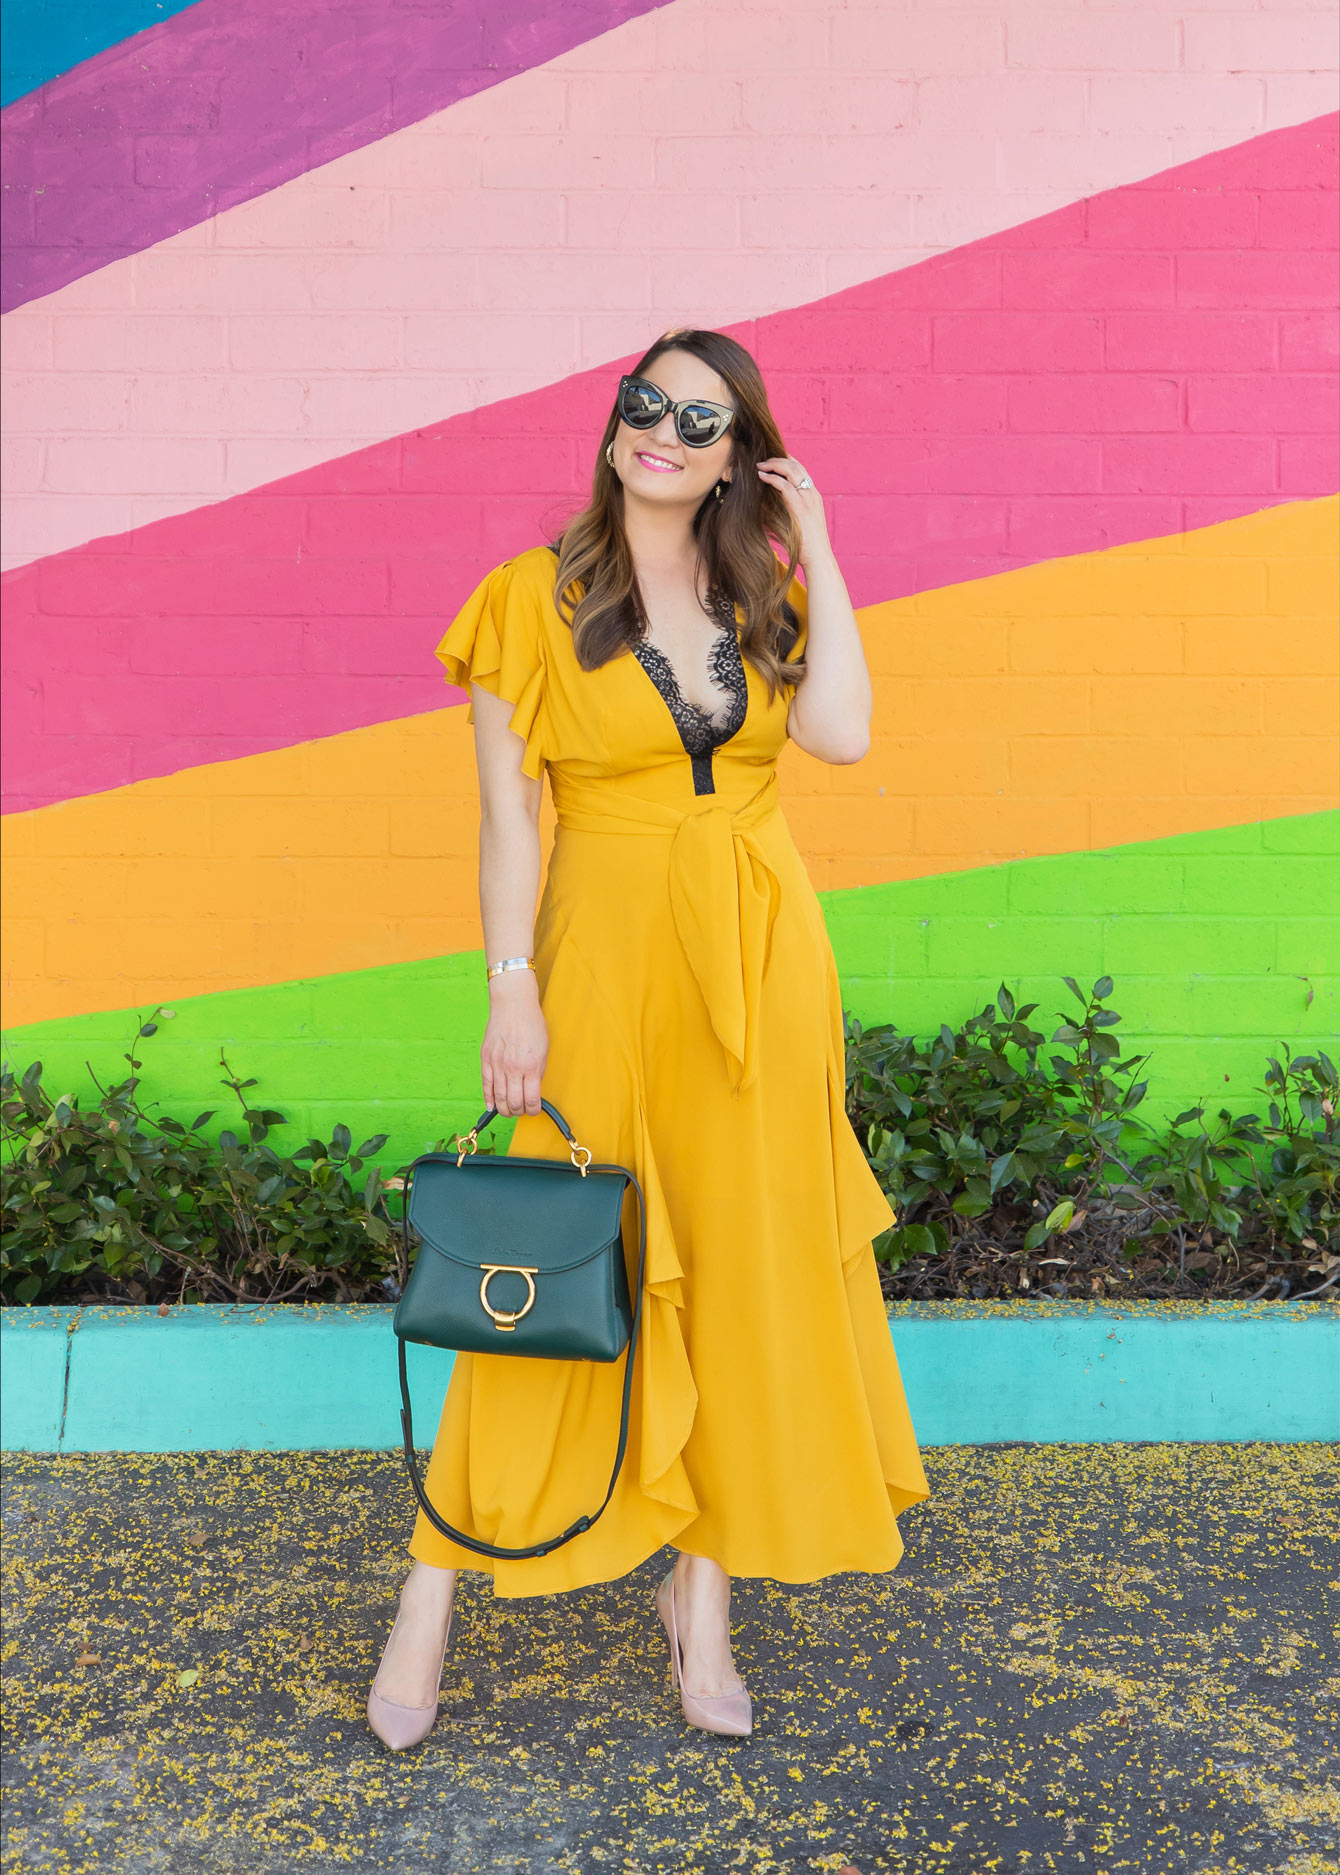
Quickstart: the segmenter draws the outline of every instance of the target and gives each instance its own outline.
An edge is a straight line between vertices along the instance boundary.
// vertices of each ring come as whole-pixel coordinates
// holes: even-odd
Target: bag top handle
[[[546,1099],[541,1096],[541,1110],[551,1118],[571,1146],[576,1144],[575,1136],[565,1119],[556,1107]],[[498,1115],[497,1107],[491,1106],[483,1114],[468,1134],[457,1137],[471,1137],[490,1124]]]
[[[591,1164],[593,1156],[589,1148],[579,1142],[563,1116],[554,1105],[542,1097],[541,1110],[549,1116],[561,1132],[570,1148],[572,1161],[583,1174]],[[478,1133],[498,1116],[498,1109],[491,1105],[467,1133],[456,1133],[457,1162],[458,1166],[466,1156],[476,1153]],[[406,1182],[406,1204],[408,1204],[409,1186]]]

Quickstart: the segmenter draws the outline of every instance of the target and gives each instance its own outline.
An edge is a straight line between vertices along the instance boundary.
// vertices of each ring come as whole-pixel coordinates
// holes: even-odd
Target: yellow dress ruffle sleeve
[[[504,562],[481,581],[434,650],[452,683],[468,692],[471,681],[514,706],[508,726],[525,741],[522,771],[535,780],[541,777],[545,760],[544,723],[545,676],[544,645],[540,606],[544,596],[532,582],[514,579],[512,562]],[[466,722],[474,724],[473,700],[467,703]]]

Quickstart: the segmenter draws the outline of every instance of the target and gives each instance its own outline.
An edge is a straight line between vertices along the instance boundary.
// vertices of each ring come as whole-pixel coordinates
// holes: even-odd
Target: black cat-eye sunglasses
[[[642,430],[653,428],[668,412],[673,413],[676,431],[681,441],[689,448],[708,447],[724,435],[735,414],[735,410],[697,398],[674,403],[660,388],[645,378],[624,374],[619,383],[617,407],[621,419],[632,428]]]

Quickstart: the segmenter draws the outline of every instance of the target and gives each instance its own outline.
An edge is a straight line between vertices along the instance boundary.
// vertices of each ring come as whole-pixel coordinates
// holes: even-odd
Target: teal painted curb
[[[400,1445],[399,1390],[390,1305],[240,1306],[175,1306],[165,1317],[154,1307],[0,1309],[0,1445],[7,1450],[159,1452],[196,1450],[379,1449]],[[414,1348],[409,1355],[416,1446],[432,1445],[453,1360],[451,1353]],[[54,1440],[51,1426],[63,1424],[63,1436]]]
[[[0,1309],[0,1449],[51,1451],[62,1449],[63,1413],[70,1345],[69,1329],[84,1311],[74,1308],[13,1308]]]
[[[1340,1441],[1340,1310],[1324,1304],[1126,1304],[1023,1302],[891,1306],[891,1329],[917,1436],[923,1446],[1010,1442]],[[0,1442],[6,1450],[69,1452],[393,1448],[400,1444],[398,1387],[390,1305],[200,1307],[0,1309]],[[416,1446],[433,1442],[452,1360],[449,1354],[414,1347],[409,1354]]]
[[[993,1443],[1014,1440],[1045,1443],[1155,1441],[1340,1441],[1340,1311],[1331,1305],[1157,1303],[1110,1306],[1054,1302],[897,1307],[890,1310],[894,1341],[919,1442],[927,1445]]]

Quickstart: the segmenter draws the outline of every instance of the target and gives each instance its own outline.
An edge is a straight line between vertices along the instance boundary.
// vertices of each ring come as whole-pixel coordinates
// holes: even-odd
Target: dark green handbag
[[[402,1227],[407,1264],[411,1226],[421,1242],[392,1321],[398,1344],[404,1457],[417,1500],[434,1528],[474,1553],[507,1560],[543,1556],[590,1528],[610,1501],[626,1450],[635,1352],[639,1333],[646,1239],[645,1201],[635,1173],[619,1164],[594,1163],[554,1105],[542,1099],[541,1107],[559,1127],[570,1147],[570,1161],[477,1152],[477,1134],[496,1117],[497,1108],[488,1109],[452,1153],[426,1153],[414,1161],[406,1176]],[[430,1502],[416,1463],[406,1363],[407,1342],[446,1349],[554,1359],[613,1362],[626,1350],[619,1433],[613,1469],[603,1503],[559,1535],[527,1548],[508,1549],[468,1536],[444,1522]],[[639,1240],[635,1293],[630,1299],[621,1230],[622,1202],[629,1184],[638,1192]]]

